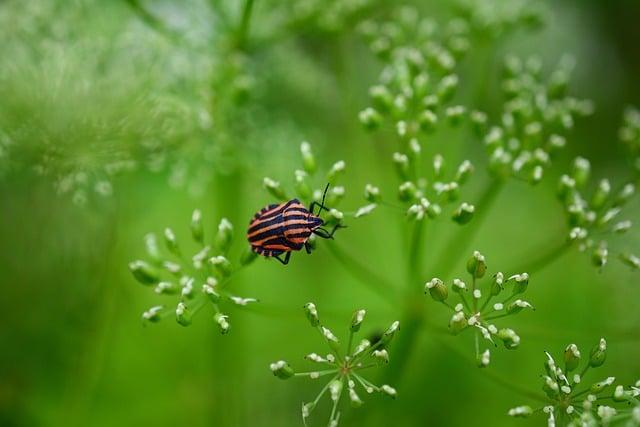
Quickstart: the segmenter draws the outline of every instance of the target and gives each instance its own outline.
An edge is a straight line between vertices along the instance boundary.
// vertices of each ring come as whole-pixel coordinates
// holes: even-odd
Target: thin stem
[[[341,387],[337,397],[334,401],[331,413],[330,420],[331,421],[338,420],[334,417],[336,417],[336,413],[338,404],[339,403],[342,392],[342,388],[344,387]],[[339,413],[337,413],[337,416],[339,420]]]
[[[178,43],[182,41],[182,35],[169,27],[161,20],[148,10],[137,0],[123,0],[139,18],[148,27],[172,41]]]
[[[308,372],[294,373],[294,376],[298,377],[302,377],[314,375],[317,375],[318,377],[338,372],[338,369],[330,369],[332,370],[314,371]]]
[[[394,293],[395,289],[392,284],[385,279],[381,277],[375,272],[340,248],[335,242],[328,242],[327,246],[331,254],[345,269],[355,279],[377,295],[384,301],[395,309],[396,304],[393,300],[389,298],[389,293]]]
[[[249,30],[252,11],[253,10],[254,0],[246,0],[244,6],[242,13],[242,17],[238,31],[238,45],[241,49],[245,46],[248,35]]]
[[[339,377],[339,373],[335,376],[328,382],[326,384],[323,388],[319,393],[313,402],[315,406],[321,398],[329,387],[331,383]]]
[[[472,280],[472,298],[473,310],[473,314],[477,313],[477,299],[475,295],[475,293],[477,285],[477,279],[475,275],[473,275]]]
[[[353,330],[350,328],[349,336],[348,341],[347,352],[347,356],[349,356],[351,355],[351,351],[353,339]]]

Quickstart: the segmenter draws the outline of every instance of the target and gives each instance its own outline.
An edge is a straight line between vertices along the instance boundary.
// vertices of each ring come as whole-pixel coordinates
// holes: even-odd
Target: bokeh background
[[[403,301],[394,297],[405,285],[406,236],[400,232],[402,217],[383,209],[341,231],[336,244],[397,286],[383,299],[349,275],[321,244],[313,255],[295,254],[289,267],[260,259],[232,279],[234,290],[261,299],[271,309],[232,312],[233,331],[222,337],[208,312],[199,313],[187,329],[170,320],[144,326],[139,315],[161,299],[132,279],[126,264],[144,254],[143,235],[169,226],[186,239],[192,209],[201,207],[207,232],[213,231],[223,215],[236,225],[235,252],[242,250],[244,226],[255,211],[273,200],[260,186],[265,175],[291,186],[301,140],[311,141],[322,169],[341,158],[347,162],[345,209],[363,205],[362,190],[369,181],[391,195],[397,183],[389,160],[396,147],[394,140],[372,137],[362,129],[356,114],[368,104],[367,88],[376,82],[381,66],[348,21],[329,30],[309,22],[287,25],[295,2],[256,1],[241,55],[228,42],[241,21],[242,1],[1,0],[0,5],[0,373],[0,426],[173,426],[301,426],[300,403],[314,397],[321,383],[276,380],[269,372],[268,363],[283,358],[296,367],[308,366],[301,356],[313,351],[325,351],[319,337],[309,328],[300,307],[314,300],[329,327],[343,333],[355,308],[368,308],[365,332],[376,331],[402,315]],[[520,350],[495,352],[489,370],[474,367],[471,336],[450,337],[445,330],[449,315],[438,305],[426,303],[427,323],[414,345],[405,374],[396,385],[401,398],[393,402],[371,395],[360,410],[345,408],[341,425],[540,425],[542,418],[519,422],[505,415],[510,406],[532,402],[511,387],[539,391],[544,349],[559,354],[570,341],[586,349],[606,335],[610,351],[600,376],[613,375],[626,384],[640,378],[639,276],[616,263],[598,273],[585,255],[573,251],[532,278],[528,297],[538,309],[510,322],[523,338]],[[485,41],[460,63],[461,101],[494,113],[500,109],[499,70],[505,53],[538,54],[549,68],[568,52],[577,58],[571,93],[595,101],[595,116],[578,122],[569,142],[540,186],[509,182],[471,246],[486,254],[491,272],[521,266],[566,232],[562,208],[554,195],[557,179],[578,153],[592,160],[595,176],[623,180],[630,176],[628,156],[616,137],[625,105],[640,104],[640,4],[635,1],[556,0],[543,3],[551,16],[539,31],[516,31],[501,39]],[[480,142],[462,129],[438,132],[427,145],[427,152],[449,154],[452,164],[469,157],[479,167],[466,194],[471,200],[487,178]],[[457,226],[442,219],[428,236],[423,263],[428,263]],[[448,17],[452,3],[408,1],[425,16]],[[378,2],[362,18],[391,16],[396,2]],[[313,414],[310,425],[325,425],[325,411],[322,407]],[[638,231],[628,237],[624,247],[638,250]],[[636,219],[640,208],[636,199],[626,216]]]

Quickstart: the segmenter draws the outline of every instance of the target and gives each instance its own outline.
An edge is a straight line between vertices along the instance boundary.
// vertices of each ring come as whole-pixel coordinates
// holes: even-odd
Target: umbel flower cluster
[[[488,129],[484,135],[484,143],[489,159],[489,171],[499,180],[511,177],[536,184],[542,180],[545,168],[549,168],[552,156],[566,145],[565,133],[574,127],[576,118],[592,114],[593,108],[591,101],[577,99],[567,95],[573,61],[567,58],[563,59],[557,69],[552,72],[548,78],[543,77],[543,64],[539,58],[531,57],[524,61],[512,55],[506,59],[504,67],[502,86],[506,99],[499,122]],[[486,126],[487,117],[484,113],[478,112],[471,117],[476,129],[480,131]]]
[[[630,387],[619,384],[614,385],[616,381],[615,377],[608,377],[598,382],[592,383],[585,380],[586,374],[589,370],[604,365],[607,353],[607,343],[602,337],[598,344],[593,347],[587,357],[583,357],[577,345],[571,344],[566,347],[561,364],[557,363],[550,353],[545,352],[547,359],[544,365],[545,371],[542,389],[549,400],[549,404],[535,409],[528,405],[511,408],[508,413],[514,417],[529,417],[537,413],[545,413],[549,426],[564,425],[571,427],[609,425],[616,422],[626,422],[627,426],[640,426],[640,380]]]
[[[376,392],[384,394],[395,399],[397,395],[396,389],[388,385],[377,386],[363,377],[362,371],[389,363],[389,355],[386,347],[392,340],[399,328],[399,322],[395,321],[375,342],[364,338],[354,345],[354,335],[360,330],[366,314],[365,309],[355,310],[349,328],[348,340],[345,347],[331,330],[321,324],[315,303],[307,303],[303,308],[312,327],[319,332],[329,349],[329,353],[325,357],[314,352],[304,357],[309,361],[320,365],[324,369],[302,372],[294,371],[286,361],[280,360],[271,364],[270,368],[274,375],[281,379],[288,379],[294,377],[307,377],[313,380],[326,376],[331,378],[320,391],[314,400],[302,405],[302,415],[304,423],[324,395],[328,392],[332,403],[332,408],[328,426],[333,427],[337,426],[340,418],[339,406],[343,396],[347,395],[352,407],[359,407],[363,403],[358,392],[362,390],[369,394]]]
[[[628,148],[633,158],[633,165],[636,172],[640,173],[640,110],[630,105],[624,112],[622,125],[619,130],[619,138]]]
[[[526,273],[517,274],[507,277],[501,272],[497,272],[484,287],[478,282],[486,275],[487,265],[484,256],[476,250],[467,262],[466,270],[470,277],[468,283],[458,278],[453,279],[450,287],[459,303],[451,302],[449,288],[445,282],[438,278],[433,278],[425,284],[425,294],[429,294],[433,300],[441,303],[453,312],[452,316],[449,322],[449,329],[452,334],[457,335],[466,330],[472,329],[474,334],[476,359],[479,367],[489,366],[491,354],[489,349],[480,350],[480,336],[495,345],[495,341],[502,341],[506,349],[516,349],[520,343],[520,338],[512,328],[498,328],[492,321],[517,314],[524,310],[533,309],[532,304],[518,297],[527,290],[530,276]],[[510,287],[510,291],[505,290]]]
[[[143,321],[156,322],[174,313],[177,322],[184,327],[190,325],[194,315],[206,306],[213,307],[213,319],[223,334],[229,332],[231,326],[227,315],[220,309],[226,304],[241,306],[257,302],[256,298],[246,298],[235,295],[228,290],[228,284],[234,273],[254,260],[257,255],[246,248],[235,265],[227,258],[233,239],[233,225],[223,217],[218,226],[217,233],[213,236],[210,243],[206,243],[201,211],[194,210],[190,226],[193,250],[187,252],[186,244],[181,244],[171,228],[164,229],[164,244],[166,251],[161,250],[156,235],[151,233],[144,237],[148,260],[137,260],[130,263],[129,268],[136,280],[143,285],[151,287],[156,294],[166,297],[178,298],[175,308],[164,304],[153,306],[142,314]]]
[[[632,226],[632,220],[620,218],[624,207],[635,193],[635,184],[628,182],[615,190],[609,179],[601,179],[591,194],[587,194],[591,171],[591,165],[587,159],[580,157],[575,159],[571,173],[561,176],[558,188],[558,196],[563,203],[565,213],[570,230],[568,238],[571,243],[575,243],[581,251],[591,252],[591,262],[598,267],[603,267],[608,263],[610,248],[610,242],[617,242],[617,236],[627,233]],[[623,252],[617,255],[624,263],[635,269],[640,269],[640,258],[634,254]]]

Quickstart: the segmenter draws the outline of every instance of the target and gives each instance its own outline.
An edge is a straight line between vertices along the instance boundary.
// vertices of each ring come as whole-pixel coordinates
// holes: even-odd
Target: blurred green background
[[[223,215],[236,225],[235,252],[243,247],[244,226],[255,211],[272,201],[260,186],[263,176],[271,176],[291,188],[301,140],[311,141],[322,169],[341,158],[347,162],[345,209],[361,207],[364,184],[372,182],[391,195],[397,184],[389,159],[396,148],[395,141],[368,135],[357,121],[357,112],[368,105],[367,88],[375,83],[381,67],[349,22],[330,31],[310,23],[286,25],[294,3],[256,0],[245,41],[234,38],[241,18],[242,1],[5,1],[0,4],[0,426],[116,425],[265,426],[301,425],[300,404],[314,397],[321,385],[307,381],[280,382],[267,370],[270,362],[283,358],[296,367],[308,366],[301,356],[325,346],[308,326],[300,307],[315,300],[328,326],[343,335],[354,308],[368,309],[365,332],[377,331],[402,315],[402,300],[379,297],[349,275],[321,244],[313,255],[295,254],[287,267],[260,259],[233,279],[234,292],[259,298],[270,309],[232,312],[233,332],[222,337],[208,312],[199,313],[187,329],[170,320],[144,326],[139,314],[162,299],[134,281],[127,268],[128,261],[144,256],[143,235],[169,226],[186,239],[191,211],[202,208],[206,230],[212,232]],[[589,263],[587,256],[573,251],[531,279],[528,298],[538,309],[510,322],[524,339],[519,351],[496,351],[488,372],[474,367],[470,336],[452,337],[443,332],[450,316],[439,306],[427,302],[427,324],[415,345],[405,374],[396,386],[401,397],[394,402],[372,395],[360,410],[345,408],[341,425],[515,425],[505,412],[519,403],[533,403],[501,383],[505,381],[530,390],[539,390],[544,349],[559,354],[570,341],[587,348],[606,335],[611,350],[601,373],[628,383],[640,377],[639,277],[617,263],[599,273]],[[473,49],[460,65],[461,100],[493,113],[500,107],[499,68],[505,53],[538,54],[549,68],[567,51],[578,60],[570,92],[595,101],[594,118],[578,122],[567,147],[539,187],[510,181],[471,246],[485,253],[491,272],[523,264],[566,231],[561,205],[554,196],[557,179],[578,153],[592,160],[595,176],[623,180],[630,174],[625,152],[615,137],[625,105],[640,103],[640,4],[636,1],[547,1],[551,17],[543,30],[516,33]],[[340,231],[337,244],[403,290],[406,237],[397,231],[402,220],[394,211],[382,209]],[[466,196],[472,199],[487,178],[480,142],[461,129],[438,132],[428,144],[428,153],[444,153],[453,165],[468,157],[479,167]],[[424,252],[428,262],[457,227],[445,219],[436,222]],[[447,17],[452,4],[444,0],[412,3],[424,16]],[[398,6],[381,2],[366,10],[363,17],[386,17]],[[311,417],[311,425],[325,425],[325,414],[321,408]],[[636,199],[626,216],[636,218],[640,207]],[[626,243],[637,251],[637,230]],[[542,424],[541,417],[520,424]]]

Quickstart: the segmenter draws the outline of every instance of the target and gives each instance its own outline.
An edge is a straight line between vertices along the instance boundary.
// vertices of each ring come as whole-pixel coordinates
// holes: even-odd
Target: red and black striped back
[[[259,254],[266,256],[277,256],[285,252],[301,250],[314,229],[322,225],[322,220],[309,212],[296,198],[285,203],[268,205],[255,215],[249,226],[247,237],[254,251]]]

